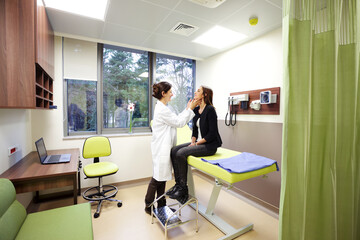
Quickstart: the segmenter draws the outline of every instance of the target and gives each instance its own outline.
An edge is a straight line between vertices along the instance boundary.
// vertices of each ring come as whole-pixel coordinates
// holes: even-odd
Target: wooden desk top
[[[38,154],[36,151],[31,152],[18,162],[2,174],[1,173],[0,178],[7,178],[13,182],[20,181],[26,181],[36,179],[76,174],[78,169],[79,149],[64,149],[60,150],[52,150],[48,151],[48,155],[61,154],[71,154],[71,161],[68,163],[53,164],[41,165]]]

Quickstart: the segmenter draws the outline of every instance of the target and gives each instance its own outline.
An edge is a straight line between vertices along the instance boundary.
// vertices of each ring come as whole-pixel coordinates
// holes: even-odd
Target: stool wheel
[[[94,218],[98,218],[100,214],[99,213],[95,213],[94,216]]]
[[[121,207],[122,205],[121,201],[120,203],[119,201],[117,204],[118,207]]]

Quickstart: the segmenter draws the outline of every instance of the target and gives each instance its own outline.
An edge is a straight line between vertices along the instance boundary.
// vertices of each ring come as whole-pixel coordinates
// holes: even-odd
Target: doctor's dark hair
[[[211,89],[207,87],[202,85],[201,87],[203,91],[204,98],[204,102],[208,105],[214,106],[213,105],[213,93],[212,89]]]
[[[163,81],[158,83],[153,84],[153,92],[152,96],[159,100],[164,96],[162,96],[162,92],[163,92],[167,93],[172,87],[172,85],[170,83]]]

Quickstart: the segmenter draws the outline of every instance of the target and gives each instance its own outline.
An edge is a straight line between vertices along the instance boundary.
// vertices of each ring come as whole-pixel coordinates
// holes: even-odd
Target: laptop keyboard
[[[60,158],[62,156],[58,155],[54,155],[50,157],[48,161],[49,162],[57,162]]]

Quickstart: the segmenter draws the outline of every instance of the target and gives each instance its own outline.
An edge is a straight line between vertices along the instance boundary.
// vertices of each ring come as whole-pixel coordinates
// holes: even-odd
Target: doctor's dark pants
[[[153,178],[152,178],[148,186],[148,189],[145,198],[145,202],[146,206],[150,205],[155,199],[155,193],[157,197],[158,197],[164,194],[165,191],[166,181],[158,181]],[[157,207],[162,207],[166,205],[166,200],[164,196],[163,198],[158,201],[157,203]]]

